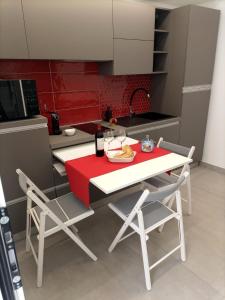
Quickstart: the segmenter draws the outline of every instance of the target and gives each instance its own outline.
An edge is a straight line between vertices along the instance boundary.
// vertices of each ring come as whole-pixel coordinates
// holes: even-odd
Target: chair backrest
[[[153,202],[158,201],[160,202],[169,197],[173,195],[180,187],[185,181],[189,174],[188,172],[184,172],[184,174],[178,178],[177,182],[166,186],[161,188],[158,190],[154,192],[150,192],[145,201],[146,202]]]
[[[148,188],[145,188],[141,196],[132,210],[128,218],[131,222],[133,218],[134,218],[138,211],[142,208],[145,203],[147,204],[152,203],[157,201],[161,202],[165,199],[170,199],[170,197],[173,197],[175,193],[179,190],[180,186],[184,183],[189,174],[186,170],[183,175],[179,177],[176,183],[168,185],[167,186],[160,189],[155,192],[150,192]]]
[[[157,146],[161,148],[165,149],[180,155],[188,157],[188,158],[192,158],[193,154],[195,150],[195,146],[190,147],[186,147],[181,145],[176,144],[164,141],[162,137],[161,137],[158,142]]]
[[[39,197],[40,198],[45,202],[49,202],[50,201],[46,195],[33,183],[29,177],[22,172],[22,170],[18,169],[17,168],[16,172],[18,175],[19,179],[19,183],[21,188],[26,195],[29,189],[35,191],[35,192]]]
[[[50,201],[46,195],[32,182],[30,178],[26,175],[19,169],[17,169],[16,172],[19,176],[19,182],[20,186],[24,192],[27,196],[27,207],[29,210],[32,206],[32,201],[43,211],[40,213],[44,213],[50,217],[57,225],[61,225],[61,227],[63,223],[55,214],[46,204]]]

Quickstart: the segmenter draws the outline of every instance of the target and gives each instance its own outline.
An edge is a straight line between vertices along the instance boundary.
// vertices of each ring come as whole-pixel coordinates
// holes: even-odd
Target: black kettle
[[[59,124],[59,117],[58,113],[54,112],[50,112],[51,117],[52,129],[52,133],[53,135],[57,135],[61,134],[61,132]]]

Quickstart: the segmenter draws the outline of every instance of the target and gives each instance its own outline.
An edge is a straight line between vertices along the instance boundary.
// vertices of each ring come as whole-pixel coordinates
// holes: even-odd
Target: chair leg
[[[44,252],[44,240],[45,222],[45,215],[46,214],[42,213],[40,215],[40,220],[39,237],[38,253],[37,268],[37,287],[41,287],[42,286],[43,278],[43,270]]]
[[[127,229],[129,225],[130,224],[126,221],[120,229],[118,233],[113,241],[110,246],[108,250],[111,253],[120,240],[123,235]]]
[[[30,198],[28,197],[27,196],[27,201],[26,218],[26,250],[27,252],[30,251],[30,246],[31,230],[31,217],[30,210],[32,206],[32,202]]]
[[[146,236],[144,228],[143,215],[141,211],[139,211],[138,214],[138,220],[140,232],[140,238],[142,254],[144,270],[145,277],[145,281],[147,290],[150,290],[151,288],[150,270],[149,264],[149,260],[148,256],[146,240]]]
[[[78,235],[78,234],[75,235],[68,227],[64,227],[66,228],[63,228],[63,231],[78,245],[92,260],[97,261],[97,257],[94,254],[83,242]]]
[[[178,191],[177,190],[176,195],[177,210],[179,214],[178,225],[179,233],[179,237],[181,248],[180,247],[181,255],[181,259],[182,261],[186,261],[186,251],[185,246],[184,229],[183,222],[182,207],[181,200],[180,191]]]
[[[30,246],[31,230],[31,217],[30,213],[27,212],[26,227],[26,251],[29,252],[30,250]]]
[[[192,213],[192,202],[191,187],[190,172],[190,168],[189,170],[189,176],[187,178],[187,185],[188,201],[188,214],[191,215]]]

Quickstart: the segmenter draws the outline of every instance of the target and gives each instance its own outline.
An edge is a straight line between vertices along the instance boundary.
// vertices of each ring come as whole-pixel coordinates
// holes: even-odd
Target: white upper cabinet
[[[145,0],[113,0],[113,18],[114,34],[114,38],[128,39],[147,40],[154,40],[154,27],[155,13],[155,9],[149,1]]]
[[[27,46],[22,8],[20,0],[0,0],[0,58],[5,59],[24,59],[28,58],[28,51]]]
[[[26,27],[30,58],[37,59],[67,59],[93,61],[113,60],[113,39],[112,16],[112,0],[68,0],[64,1],[60,0],[22,0]]]

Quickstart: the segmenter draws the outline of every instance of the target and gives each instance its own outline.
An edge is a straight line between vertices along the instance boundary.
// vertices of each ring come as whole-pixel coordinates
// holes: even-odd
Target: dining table
[[[154,158],[149,159],[133,164],[128,163],[121,168],[90,178],[90,190],[94,188],[95,194],[99,189],[101,197],[104,195],[106,196],[142,182],[150,178],[169,171],[176,169],[192,162],[192,159],[186,157],[172,152],[169,152],[164,155]],[[95,154],[95,146],[94,142],[93,142],[67,147],[59,149],[53,150],[53,156],[63,164],[65,165],[69,162],[90,156]],[[106,150],[116,149],[120,147],[120,142],[118,145],[118,141],[114,140],[109,144],[105,144]],[[127,137],[123,144],[131,145],[137,145],[140,141]],[[85,174],[85,170],[82,170]]]

